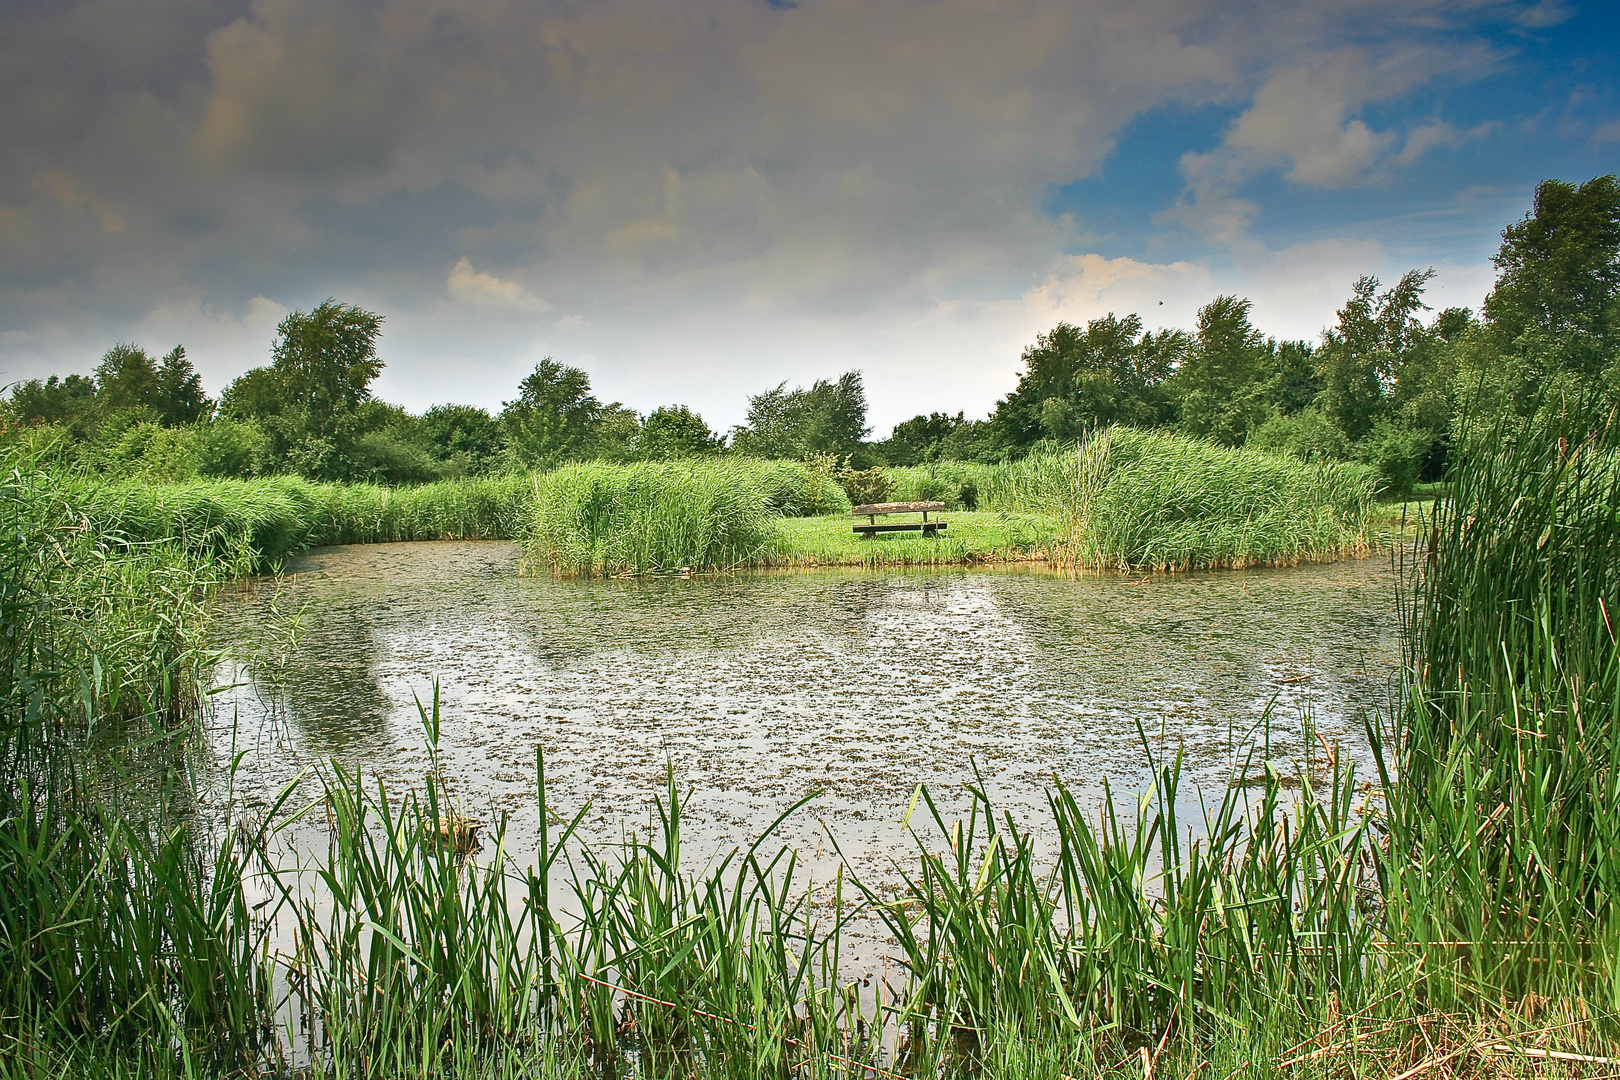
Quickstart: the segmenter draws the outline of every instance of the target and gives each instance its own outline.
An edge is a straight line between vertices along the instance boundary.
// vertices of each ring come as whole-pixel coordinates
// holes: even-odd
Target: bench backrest
[[[946,504],[942,502],[923,501],[925,502],[910,502],[867,504],[854,507],[851,512],[853,516],[867,516],[906,513],[916,513],[942,511],[946,510]]]

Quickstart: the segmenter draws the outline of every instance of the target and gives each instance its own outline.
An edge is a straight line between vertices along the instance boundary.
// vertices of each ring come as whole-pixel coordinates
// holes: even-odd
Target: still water
[[[909,842],[900,824],[917,784],[927,784],[948,814],[966,810],[963,786],[979,775],[998,807],[1039,828],[1046,789],[1057,779],[1080,791],[1139,790],[1148,781],[1148,754],[1186,753],[1186,774],[1208,793],[1222,791],[1258,739],[1287,775],[1306,754],[1338,743],[1370,778],[1362,714],[1387,713],[1399,655],[1394,578],[1387,557],[1298,569],[1155,576],[1147,580],[1000,570],[860,571],[595,581],[520,576],[517,548],[502,542],[442,542],[326,548],[297,559],[282,580],[263,579],[221,601],[218,642],[228,658],[218,669],[210,741],[218,776],[235,760],[235,796],[261,803],[306,765],[335,760],[383,778],[393,791],[420,784],[429,760],[416,700],[428,704],[439,681],[442,769],[465,812],[486,823],[508,814],[518,849],[535,831],[534,758],[545,751],[552,806],[568,815],[588,802],[586,835],[608,841],[645,826],[668,769],[690,794],[687,850],[715,854],[747,841],[799,797],[820,792],[781,832],[813,864],[830,865],[834,838],[857,869],[881,873]]]

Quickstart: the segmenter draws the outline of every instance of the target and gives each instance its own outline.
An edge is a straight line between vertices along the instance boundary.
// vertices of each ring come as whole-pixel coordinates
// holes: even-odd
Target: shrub
[[[888,499],[893,489],[893,484],[881,467],[875,466],[862,470],[846,468],[839,472],[839,482],[853,504],[882,503]]]

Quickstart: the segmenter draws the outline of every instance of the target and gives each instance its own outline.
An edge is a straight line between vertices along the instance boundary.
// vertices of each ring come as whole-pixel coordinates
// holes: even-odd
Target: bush
[[[1432,432],[1380,419],[1367,437],[1356,449],[1358,458],[1376,469],[1382,480],[1382,496],[1392,499],[1405,499],[1419,479],[1425,464],[1435,449],[1436,437]]]
[[[863,470],[858,470],[847,467],[839,472],[839,482],[853,505],[881,503],[888,499],[893,489],[893,484],[881,467],[874,466]]]
[[[256,422],[216,419],[211,422],[184,429],[190,437],[198,476],[214,478],[250,478],[269,471],[270,438]]]
[[[1347,460],[1350,456],[1350,445],[1338,427],[1317,409],[1307,409],[1288,415],[1273,415],[1251,433],[1245,444],[1248,448],[1288,454],[1301,460]]]

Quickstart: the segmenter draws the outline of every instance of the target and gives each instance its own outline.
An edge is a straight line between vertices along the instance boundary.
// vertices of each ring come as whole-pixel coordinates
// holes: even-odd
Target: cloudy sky
[[[878,431],[921,410],[983,414],[1015,383],[1021,348],[1058,321],[1137,311],[1150,326],[1183,326],[1219,291],[1252,297],[1256,323],[1271,335],[1315,338],[1358,276],[1433,266],[1430,304],[1478,306],[1502,226],[1526,212],[1535,183],[1550,176],[1579,181],[1620,167],[1620,16],[1611,0],[797,0],[376,0],[261,0],[233,3],[38,0],[0,4],[0,382],[91,368],[110,343],[130,339],[158,353],[183,342],[212,392],[266,358],[276,322],[331,295],[385,315],[380,396],[418,410],[444,400],[497,407],[544,355],[587,369],[600,395],[641,409],[688,403],[719,429],[741,420],[750,392],[863,369]]]

